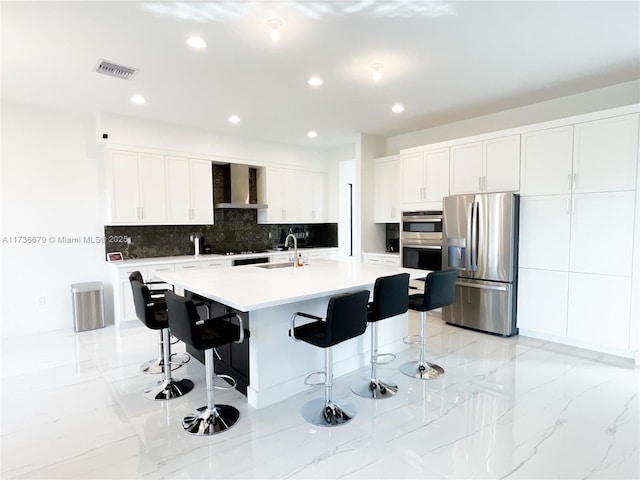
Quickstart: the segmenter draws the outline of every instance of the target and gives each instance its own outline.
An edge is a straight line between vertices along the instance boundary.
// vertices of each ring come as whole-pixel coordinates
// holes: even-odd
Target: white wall
[[[34,332],[73,328],[70,284],[79,282],[107,280],[103,244],[85,242],[84,237],[102,238],[105,217],[102,155],[95,142],[93,119],[73,116],[44,110],[2,103],[1,141],[2,187],[1,198],[2,220],[2,251],[1,289],[3,294],[1,308],[1,333],[4,338]],[[47,243],[18,243],[21,237],[36,237]],[[58,237],[81,238],[81,243],[61,243]]]
[[[219,134],[213,132],[159,122],[103,113],[98,118],[96,125],[96,137],[100,139],[103,132],[109,134],[108,143],[161,149],[187,153],[219,156],[228,161],[238,161],[258,166],[269,164],[278,164],[299,166],[319,171],[326,172],[326,152],[322,149],[301,147]]]
[[[355,160],[355,143],[329,149],[325,152],[327,165],[327,221],[331,223],[338,223],[339,219],[339,166],[341,162]]]
[[[495,131],[602,110],[628,105],[640,102],[640,80],[638,80],[564,97],[561,98],[486,115],[444,125],[437,126],[387,138],[386,145],[386,155],[396,154],[402,149],[413,147]]]
[[[358,227],[355,232],[354,253],[359,259],[364,251],[380,251],[385,244],[384,232],[374,221],[375,166],[374,159],[384,155],[385,141],[384,137],[362,134],[356,145],[356,181],[359,188],[355,206],[354,224]]]

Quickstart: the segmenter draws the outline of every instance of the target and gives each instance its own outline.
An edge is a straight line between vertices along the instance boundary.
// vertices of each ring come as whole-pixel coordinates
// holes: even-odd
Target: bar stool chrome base
[[[318,398],[310,401],[303,405],[301,412],[303,418],[308,422],[317,426],[328,427],[333,427],[342,425],[350,421],[356,415],[356,410],[354,406],[348,402],[338,404],[332,401],[327,402],[322,398]]]
[[[361,379],[357,381],[354,381],[351,385],[352,392],[361,397],[367,398],[380,399],[390,398],[397,393],[398,387],[396,384],[385,380],[375,379],[371,379],[365,380]]]
[[[438,365],[427,362],[413,361],[415,362],[408,362],[400,366],[401,372],[410,377],[423,380],[431,380],[440,378],[444,373],[444,369]]]
[[[221,404],[217,404],[212,410],[206,406],[199,408],[194,412],[184,417],[182,424],[184,430],[192,435],[205,436],[212,435],[226,431],[235,425],[238,420],[240,415],[239,410],[232,406]]]
[[[164,373],[164,360],[161,358],[155,358],[157,359],[150,360],[142,364],[140,367],[141,372],[147,374],[160,374]],[[173,371],[181,367],[190,361],[191,357],[188,353],[176,353],[171,355],[171,370]]]
[[[169,400],[180,397],[190,392],[195,387],[192,381],[187,379],[177,380],[170,379],[168,380],[165,379],[157,384],[145,390],[145,396],[147,399],[156,401]]]

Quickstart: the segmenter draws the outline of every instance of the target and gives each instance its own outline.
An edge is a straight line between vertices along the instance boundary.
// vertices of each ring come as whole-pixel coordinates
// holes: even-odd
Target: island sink
[[[288,267],[293,268],[293,266],[292,262],[288,262],[290,263],[270,263],[266,264],[256,265],[258,268],[271,269],[282,268],[286,268]]]

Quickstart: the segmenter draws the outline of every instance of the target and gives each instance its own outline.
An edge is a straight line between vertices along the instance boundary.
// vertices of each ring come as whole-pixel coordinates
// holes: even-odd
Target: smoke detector
[[[138,71],[138,69],[122,65],[102,59],[100,59],[95,69],[96,72],[109,76],[126,80],[129,80],[135,76]]]

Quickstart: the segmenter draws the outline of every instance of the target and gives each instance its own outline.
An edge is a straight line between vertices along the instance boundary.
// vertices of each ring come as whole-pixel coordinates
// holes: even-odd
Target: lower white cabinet
[[[401,264],[399,255],[374,254],[368,253],[363,253],[363,263],[376,264],[389,265],[396,266],[400,266]]]
[[[568,327],[567,337],[591,345],[600,345],[614,349],[625,350],[629,348],[629,331],[631,292],[631,285],[628,278],[618,276],[571,273],[569,279]]]
[[[562,338],[567,336],[568,275],[567,271],[540,270],[524,268],[519,268],[518,285],[517,324],[519,329],[530,332]]]

